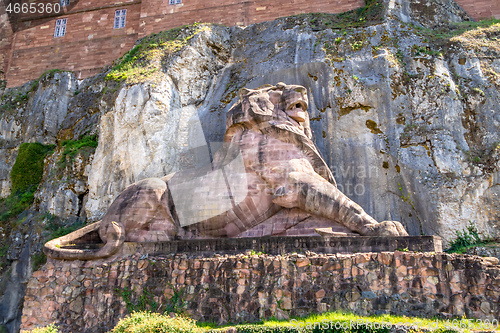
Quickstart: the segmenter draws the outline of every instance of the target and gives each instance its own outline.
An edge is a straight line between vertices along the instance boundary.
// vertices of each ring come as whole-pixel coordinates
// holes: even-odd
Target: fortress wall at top
[[[130,49],[138,38],[154,33],[196,22],[208,22],[222,24],[229,26],[240,25],[248,25],[290,15],[314,12],[339,13],[364,6],[364,0],[320,0],[316,1],[290,0],[272,4],[265,0],[246,1],[242,0],[224,0],[214,3],[198,0],[184,0],[182,4],[172,5],[166,0],[129,0],[121,2],[110,0],[100,2],[80,0],[56,15],[21,15],[12,50],[12,56],[8,66],[7,77],[8,87],[18,86],[31,79],[35,79],[46,70],[55,69],[70,70],[75,72],[79,79],[94,75]],[[115,10],[127,9],[127,16],[125,28],[113,29]],[[66,34],[62,37],[54,37],[56,19],[67,19]],[[54,0],[41,0],[40,3],[59,3]]]
[[[75,72],[78,78],[85,78],[96,74],[105,66],[109,65],[132,47],[137,39],[153,33],[196,22],[209,22],[232,26],[238,25],[243,26],[275,19],[281,17],[311,12],[339,13],[365,6],[364,0],[319,0],[315,1],[297,0],[289,0],[271,3],[266,0],[222,0],[215,3],[199,0],[184,0],[181,4],[171,5],[165,0],[127,0],[123,1],[111,0],[70,0],[70,6],[57,13],[8,15],[5,12],[7,0],[0,7],[0,64],[4,69],[0,76],[7,79],[7,87],[19,86],[31,79],[37,78],[45,71],[52,69],[70,70]],[[500,18],[500,2],[496,0],[457,0],[458,4],[476,20],[491,17]],[[127,9],[127,16],[125,28],[113,29],[115,10]],[[67,18],[66,34],[62,37],[54,37],[56,19]],[[38,0],[37,4],[57,4],[59,0]],[[11,32],[15,26],[15,33]]]
[[[474,20],[478,20],[492,18],[500,19],[500,1],[496,0],[455,0]]]

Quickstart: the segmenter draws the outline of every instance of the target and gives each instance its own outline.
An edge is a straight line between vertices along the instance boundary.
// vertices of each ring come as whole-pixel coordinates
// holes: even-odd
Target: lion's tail
[[[113,232],[109,233],[108,232],[107,241],[104,246],[97,250],[73,249],[63,248],[63,247],[71,244],[76,240],[94,231],[98,230],[101,224],[101,221],[99,221],[75,231],[67,235],[51,240],[44,245],[43,251],[48,257],[56,259],[75,260],[89,260],[103,258],[107,257],[117,252],[123,244],[125,239],[125,229],[121,223],[113,222],[111,224]]]

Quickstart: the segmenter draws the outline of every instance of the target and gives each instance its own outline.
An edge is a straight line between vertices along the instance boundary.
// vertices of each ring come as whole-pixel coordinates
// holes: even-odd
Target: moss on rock
[[[17,193],[30,191],[34,192],[33,188],[36,188],[42,179],[44,160],[45,156],[54,149],[54,145],[45,145],[38,142],[33,143],[24,143],[20,145],[17,157],[11,171],[12,193]]]

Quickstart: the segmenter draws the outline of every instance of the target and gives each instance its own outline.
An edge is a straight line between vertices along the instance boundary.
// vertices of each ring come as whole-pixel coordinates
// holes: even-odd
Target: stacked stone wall
[[[205,257],[190,257],[186,255],[145,257],[140,255],[107,261],[51,261],[34,273],[27,287],[22,319],[22,331],[55,323],[65,332],[104,332],[112,328],[127,312],[126,305],[119,290],[132,290],[130,301],[137,303],[141,295],[160,304],[160,311],[166,308],[174,293],[187,303],[182,310],[195,319],[220,323],[253,321],[274,316],[281,319],[318,312],[345,310],[364,315],[385,313],[427,317],[463,317],[494,320],[500,318],[500,267],[491,265],[477,256],[403,252],[393,252],[346,254],[328,254],[254,255],[246,254]]]

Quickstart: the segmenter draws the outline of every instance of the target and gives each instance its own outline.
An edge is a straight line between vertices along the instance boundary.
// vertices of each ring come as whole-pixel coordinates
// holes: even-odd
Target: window
[[[125,27],[126,13],[126,9],[121,9],[123,10],[116,10],[115,12],[114,29],[123,28]]]
[[[171,5],[180,4],[182,3],[182,0],[169,0],[169,4]]]
[[[67,20],[66,18],[62,19],[57,19],[55,28],[54,37],[61,37],[65,35]]]
[[[70,0],[60,0],[60,6],[63,7],[69,6],[70,2]]]

